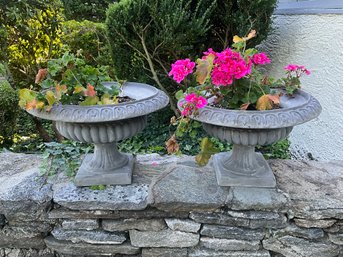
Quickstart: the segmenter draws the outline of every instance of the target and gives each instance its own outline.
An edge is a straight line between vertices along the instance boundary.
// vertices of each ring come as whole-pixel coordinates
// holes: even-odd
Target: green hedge
[[[106,22],[112,50],[113,65],[117,76],[123,79],[151,82],[152,74],[146,57],[150,56],[158,76],[172,96],[177,86],[168,76],[170,65],[177,59],[200,55],[202,51],[212,48],[217,51],[231,45],[231,40],[234,35],[245,35],[252,29],[257,30],[258,36],[250,43],[255,45],[261,42],[267,35],[271,27],[271,16],[276,4],[276,0],[195,0],[191,1],[187,0],[122,0],[113,4],[108,9]],[[145,50],[149,51],[147,55]]]
[[[100,21],[100,22],[105,20],[105,16],[106,10],[109,4],[115,2],[115,0],[62,0],[62,2],[64,6],[64,12],[67,19],[72,20],[78,20],[80,21],[85,20]]]
[[[14,133],[16,125],[17,117],[19,108],[18,107],[18,97],[17,93],[10,85],[7,81],[0,81],[0,145],[7,146],[12,143]]]
[[[82,54],[85,58],[88,64],[93,65],[112,65],[111,56],[109,48],[108,37],[107,39],[105,24],[103,23],[92,22],[87,20],[80,22],[74,20],[70,20],[63,23],[62,30],[63,30],[63,34],[61,38],[62,43],[68,47],[71,52],[76,53],[81,50]]]

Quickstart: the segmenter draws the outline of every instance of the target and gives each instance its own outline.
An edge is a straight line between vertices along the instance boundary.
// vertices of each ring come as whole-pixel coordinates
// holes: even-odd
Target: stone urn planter
[[[103,185],[116,185],[131,184],[134,164],[134,158],[132,154],[128,154],[120,153],[117,148],[117,142],[133,136],[145,128],[147,121],[147,115],[164,107],[169,103],[169,98],[164,92],[146,84],[128,82],[123,85],[122,90],[122,95],[132,98],[134,101],[112,105],[99,105],[89,106],[67,105],[58,105],[53,107],[50,112],[40,111],[34,109],[27,112],[40,118],[51,120],[56,122],[57,129],[64,137],[81,142],[94,144],[94,154],[90,154],[85,157],[79,169],[75,178],[75,184],[78,186]],[[104,87],[109,82],[105,82]]]
[[[280,100],[280,109],[276,109],[265,111],[249,111],[222,109],[208,106],[199,110],[199,114],[190,118],[202,122],[204,130],[210,135],[233,144],[232,151],[214,155],[212,162],[216,173],[217,181],[220,186],[266,187],[271,188],[276,186],[276,181],[271,169],[262,154],[255,152],[255,145],[268,145],[285,138],[289,135],[295,125],[299,125],[315,118],[321,113],[321,105],[315,98],[299,89],[293,98],[283,94]]]

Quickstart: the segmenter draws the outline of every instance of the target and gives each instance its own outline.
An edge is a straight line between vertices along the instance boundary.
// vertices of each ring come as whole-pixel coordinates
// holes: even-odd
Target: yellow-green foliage
[[[17,93],[10,85],[7,81],[0,81],[0,145],[5,145],[11,144],[14,131],[16,125],[16,121],[18,113],[18,98]]]
[[[81,50],[82,55],[85,57],[87,64],[94,65],[111,65],[111,58],[108,41],[107,37],[106,32],[105,24],[91,21],[85,20],[81,22],[73,20],[68,20],[70,21],[63,22],[62,26],[63,34],[61,38],[62,43],[69,48],[70,52],[75,53]]]

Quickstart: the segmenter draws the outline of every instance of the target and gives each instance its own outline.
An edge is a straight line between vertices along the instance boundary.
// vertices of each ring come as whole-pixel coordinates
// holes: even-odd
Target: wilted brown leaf
[[[170,124],[173,125],[177,125],[177,120],[176,116],[172,116],[170,120]]]
[[[171,154],[179,152],[179,144],[177,142],[175,134],[173,134],[170,139],[166,142],[166,146],[168,154]]]
[[[245,41],[250,40],[252,38],[256,36],[256,30],[251,30],[247,37],[244,38]]]
[[[272,107],[279,106],[280,102],[280,95],[277,94],[275,95],[266,94],[262,96],[258,99],[256,106],[256,109],[259,110],[270,110],[274,108]]]
[[[250,103],[244,103],[246,104],[242,104],[240,107],[241,110],[247,110],[250,105]]]
[[[47,69],[46,68],[44,69],[39,69],[39,70],[35,78],[35,83],[37,84],[39,83],[46,77],[47,73]]]
[[[257,100],[256,107],[257,110],[271,110],[272,108],[273,107],[268,95],[264,94],[266,95],[263,95]]]
[[[275,95],[271,95],[269,94],[268,96],[270,100],[271,100],[274,105],[279,105],[280,103],[280,95],[276,94]]]
[[[206,59],[198,59],[197,62],[197,66],[195,74],[196,75],[196,79],[199,84],[204,84],[206,80],[209,76],[212,70],[213,66],[213,62],[215,58],[215,55],[213,54],[209,54]]]

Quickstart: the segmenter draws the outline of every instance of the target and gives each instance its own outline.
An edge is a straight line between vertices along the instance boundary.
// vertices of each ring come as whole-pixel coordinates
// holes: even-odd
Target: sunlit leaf
[[[19,92],[19,106],[23,108],[26,108],[27,103],[33,101],[35,99],[36,95],[37,94],[33,91],[25,88],[26,89],[20,89]]]
[[[55,87],[55,95],[58,100],[62,97],[61,96],[67,92],[67,86],[65,85],[61,85],[57,84]]]
[[[74,94],[84,92],[86,89],[82,86],[78,85],[80,86],[75,86],[75,87],[73,92]]]
[[[257,110],[268,110],[272,109],[272,105],[270,100],[268,96],[268,95],[264,94],[266,95],[263,95],[257,100],[256,107]]]
[[[233,37],[233,42],[236,43],[245,41],[243,39],[243,38],[240,37],[236,35]]]
[[[209,78],[211,72],[213,67],[213,62],[215,58],[215,56],[214,54],[210,54],[205,58],[207,59],[199,59],[195,62],[197,62],[197,66],[195,74],[196,75],[196,79],[199,84],[204,84],[207,78]]]
[[[109,94],[105,94],[101,97],[101,101],[100,101],[97,103],[101,105],[105,105],[116,104],[117,103],[116,98],[112,98],[111,100],[111,96]]]
[[[55,96],[54,92],[50,91],[47,91],[46,94],[45,98],[46,98],[48,102],[48,106],[46,107],[47,111],[49,111],[53,105],[55,103],[56,103],[57,100]]]
[[[90,83],[89,85],[88,83],[86,91],[84,91],[84,96],[88,96],[93,97],[96,95],[96,91],[94,89],[94,85],[93,87]]]
[[[201,150],[200,152],[195,158],[196,161],[199,166],[205,166],[208,162],[212,155],[218,153],[219,151],[209,139],[210,138],[204,137],[206,138],[203,138],[200,144],[200,148]]]
[[[98,103],[99,99],[97,96],[92,97],[88,96],[87,96],[84,101],[80,102],[81,107],[82,106],[86,106],[95,105]]]
[[[26,110],[39,109],[40,109],[44,108],[44,102],[40,101],[38,101],[35,99],[32,100],[27,102],[25,108]]]

